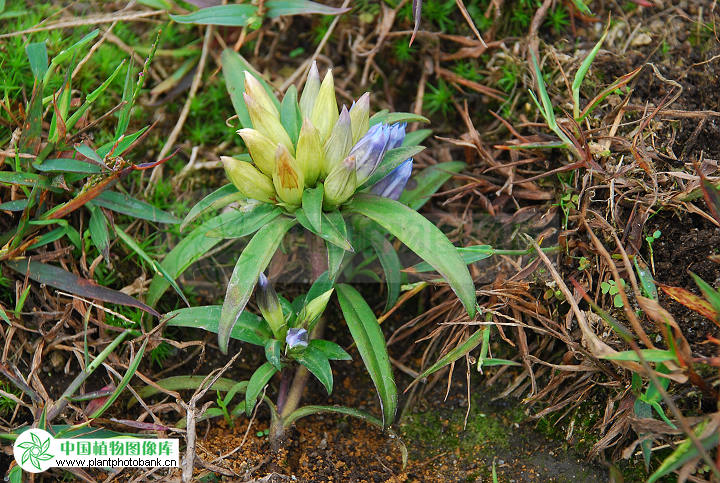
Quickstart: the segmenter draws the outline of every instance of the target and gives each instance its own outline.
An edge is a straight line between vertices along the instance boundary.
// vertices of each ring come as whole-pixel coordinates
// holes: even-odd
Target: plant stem
[[[299,407],[303,393],[309,379],[310,372],[303,366],[298,366],[288,391],[287,386],[290,380],[289,369],[284,369],[282,373],[281,387],[278,394],[277,407],[280,416],[271,426],[269,435],[273,449],[277,450],[283,444],[285,437],[285,430],[284,419]],[[309,256],[311,264],[312,280],[317,280],[327,269],[327,263],[325,255],[325,248],[323,240],[306,230],[306,235],[308,242]],[[322,337],[326,323],[324,315],[320,317],[309,336],[310,340]]]

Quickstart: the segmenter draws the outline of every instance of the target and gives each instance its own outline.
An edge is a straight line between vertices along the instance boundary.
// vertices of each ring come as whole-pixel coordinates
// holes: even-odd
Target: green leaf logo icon
[[[26,431],[19,436],[14,446],[15,459],[24,470],[34,473],[44,471],[48,467],[43,463],[51,459],[55,456],[50,453],[51,444],[53,437],[45,431],[33,428]]]

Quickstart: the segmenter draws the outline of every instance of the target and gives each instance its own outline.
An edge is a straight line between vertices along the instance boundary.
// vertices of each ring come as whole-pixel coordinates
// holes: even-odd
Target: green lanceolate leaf
[[[222,306],[218,305],[203,306],[184,308],[167,313],[164,318],[167,322],[167,326],[198,328],[214,333],[218,333],[219,322]],[[263,346],[273,336],[267,324],[262,318],[247,311],[243,311],[232,330],[230,336],[231,338],[256,345]]]
[[[357,194],[347,208],[349,211],[361,214],[376,222],[402,242],[439,272],[455,292],[463,304],[470,317],[474,317],[476,310],[476,301],[474,284],[467,267],[455,248],[440,230],[424,217],[405,205],[396,201],[368,194]]]
[[[466,166],[465,163],[458,161],[451,161],[430,166],[416,174],[413,178],[415,186],[404,191],[398,200],[415,210],[419,210],[443,184],[455,174],[459,172]]]
[[[482,328],[475,331],[468,339],[446,354],[430,367],[417,376],[408,387],[406,391],[417,382],[436,372],[451,363],[462,357],[479,345],[482,340],[485,331]],[[488,360],[484,360],[483,365],[487,365]]]
[[[248,25],[256,20],[257,7],[249,4],[230,4],[204,8],[192,13],[185,15],[176,15],[170,14],[170,18],[179,23],[188,23],[206,25],[237,26],[244,26]]]
[[[301,114],[299,108],[297,94],[297,89],[295,85],[291,85],[286,92],[281,104],[280,113],[280,117],[281,123],[287,132],[292,142],[296,144],[299,137],[299,133],[301,128],[302,122]]]
[[[160,223],[175,224],[180,223],[179,219],[173,215],[157,208],[150,204],[121,193],[107,190],[102,192],[100,195],[93,199],[93,203],[97,205],[122,214],[151,221]]]
[[[318,233],[322,232],[322,204],[324,191],[322,183],[315,188],[311,188],[304,190],[302,198],[302,208],[309,222],[316,232]]]
[[[475,246],[461,247],[457,248],[458,253],[466,264],[470,264],[488,258],[494,254],[495,250],[489,245],[473,245]],[[412,267],[413,271],[420,273],[432,271],[433,267],[426,262],[422,262]]]
[[[406,135],[402,143],[402,146],[413,146],[418,145],[422,142],[432,134],[432,129],[420,129],[415,131],[409,132]]]
[[[31,43],[26,46],[26,51],[32,72],[36,80],[39,80],[43,78],[48,69],[48,56],[45,41],[41,42]]]
[[[236,211],[239,214],[232,220],[223,224],[207,233],[207,237],[215,237],[224,239],[237,238],[241,238],[253,233],[279,216],[282,212],[279,208],[267,203],[260,203]]]
[[[332,394],[333,384],[333,377],[331,368],[326,354],[315,346],[308,346],[301,352],[293,356],[297,361],[308,369],[324,386],[328,394]]]
[[[430,123],[429,119],[421,115],[410,113],[396,112],[390,113],[386,110],[381,110],[373,115],[370,119],[370,126],[380,123],[392,124],[399,122],[417,122]]]
[[[257,369],[250,378],[245,394],[245,407],[246,415],[250,416],[256,404],[258,398],[263,389],[272,377],[278,371],[270,362],[266,362]]]
[[[49,159],[45,160],[40,164],[33,164],[33,167],[39,171],[44,172],[59,172],[72,173],[97,174],[101,172],[101,167],[95,164],[85,161],[70,159],[61,159]]]
[[[101,209],[95,206],[91,203],[86,204],[90,210],[91,214],[88,226],[92,242],[98,249],[105,259],[109,261],[109,246],[110,244],[107,219]]]
[[[283,365],[281,360],[282,356],[282,342],[276,339],[269,339],[265,344],[265,353],[267,361],[275,367],[278,371],[282,370]]]
[[[389,426],[394,420],[398,402],[397,391],[383,334],[374,313],[359,293],[351,286],[344,284],[339,284],[336,288],[338,298],[344,316],[354,341],[379,395],[382,409],[384,427]]]
[[[319,339],[314,339],[309,342],[309,346],[320,351],[330,360],[352,360],[352,357],[336,343],[327,340]]]
[[[228,345],[231,331],[237,320],[243,311],[247,303],[261,272],[266,268],[286,233],[294,225],[295,220],[283,217],[274,220],[262,228],[255,234],[238,259],[228,285],[219,324],[218,338],[221,351],[227,353]]]
[[[369,232],[369,240],[383,268],[388,291],[385,311],[389,310],[397,300],[400,290],[401,276],[400,272],[401,266],[397,253],[391,243],[380,233],[376,230]]]
[[[268,0],[264,5],[267,10],[265,15],[269,18],[274,18],[282,16],[287,16],[309,14],[336,15],[348,12],[350,8],[336,8],[319,3],[307,0]]]
[[[294,214],[298,221],[302,226],[328,242],[345,251],[351,251],[353,250],[352,246],[345,236],[336,228],[335,224],[328,221],[326,213],[320,213],[322,221],[321,226],[322,230],[318,232],[303,208],[296,210]]]
[[[204,198],[193,207],[182,222],[180,226],[180,231],[183,231],[188,224],[200,216],[206,213],[223,207],[235,201],[243,200],[244,197],[233,184],[227,184]]]

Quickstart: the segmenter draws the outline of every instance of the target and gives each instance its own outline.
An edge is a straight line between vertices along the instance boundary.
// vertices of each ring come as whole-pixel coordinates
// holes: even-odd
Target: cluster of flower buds
[[[283,126],[280,113],[269,93],[257,79],[246,71],[244,98],[253,127],[238,130],[248,148],[253,164],[225,156],[221,158],[229,178],[244,196],[264,202],[279,204],[291,212],[301,205],[303,190],[322,183],[324,187],[324,209],[331,210],[348,200],[372,175],[381,163],[386,152],[402,145],[405,135],[405,124],[376,124],[370,127],[369,104],[369,93],[364,93],[349,109],[345,106],[338,110],[332,73],[330,69],[321,81],[317,66],[313,63],[296,109],[302,122],[295,143]],[[370,189],[373,193],[395,199],[400,196],[412,170],[412,159],[408,159]]]

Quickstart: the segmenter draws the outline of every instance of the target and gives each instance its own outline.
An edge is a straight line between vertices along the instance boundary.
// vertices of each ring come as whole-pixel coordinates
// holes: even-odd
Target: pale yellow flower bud
[[[243,95],[254,128],[273,142],[277,144],[283,144],[293,154],[294,148],[291,140],[289,136],[282,125],[278,116],[260,105],[256,100],[251,97],[246,92]]]
[[[296,154],[296,163],[299,169],[303,172],[306,186],[314,186],[324,166],[324,152],[317,129],[315,128],[310,120],[307,117],[303,122],[297,143]]]
[[[313,124],[318,130],[320,138],[323,143],[327,140],[339,116],[334,86],[334,81],[331,70],[328,71],[321,85],[310,118]]]
[[[272,176],[275,164],[275,153],[277,145],[266,136],[254,129],[247,128],[236,131],[243,139],[247,146],[254,163],[265,175]]]
[[[289,205],[294,206],[299,206],[302,201],[302,195],[304,188],[304,176],[302,171],[298,169],[295,160],[285,146],[280,143],[276,151],[276,162],[275,169],[273,173],[273,183],[279,199]]]
[[[346,158],[352,146],[352,140],[351,119],[347,109],[344,105],[343,109],[324,147],[325,155],[325,161],[323,173],[325,175],[329,174],[342,160]]]
[[[273,113],[275,117],[279,117],[279,112],[275,104],[266,90],[259,80],[247,71],[245,71],[245,92],[257,102],[263,108]]]
[[[370,93],[365,93],[354,103],[350,110],[350,116],[352,128],[352,143],[355,144],[369,129]]]
[[[304,118],[310,117],[320,88],[320,78],[316,63],[314,60],[309,72],[302,92],[299,104],[300,110],[303,117]]]
[[[272,181],[258,170],[252,164],[227,156],[220,156],[222,161],[227,175],[230,180],[236,187],[240,193],[249,198],[264,202],[274,202],[275,192]]]

